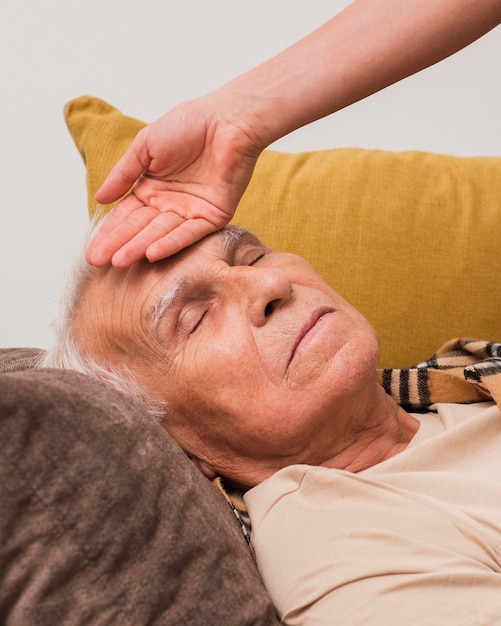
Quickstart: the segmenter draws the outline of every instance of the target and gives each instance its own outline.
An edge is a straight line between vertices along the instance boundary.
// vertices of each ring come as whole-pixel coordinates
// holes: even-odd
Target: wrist
[[[276,124],[272,122],[276,119],[276,112],[280,105],[278,99],[247,88],[236,80],[225,85],[212,94],[215,104],[215,116],[225,125],[234,129],[241,143],[240,149],[245,152],[259,154],[278,138]]]

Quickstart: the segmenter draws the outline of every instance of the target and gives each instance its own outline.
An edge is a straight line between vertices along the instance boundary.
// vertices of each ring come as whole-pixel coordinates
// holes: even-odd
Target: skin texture
[[[274,141],[300,127],[339,110],[443,59],[471,43],[499,24],[501,19],[501,0],[492,0],[357,0],[321,27],[283,52],[205,96],[179,105],[139,133],[130,148],[112,171],[96,195],[96,201],[105,204],[117,200],[133,188],[131,193],[119,203],[104,227],[88,248],[87,260],[98,268],[112,262],[116,268],[126,268],[145,256],[152,262],[171,255],[228,223],[252,175],[258,155]]]
[[[282,467],[299,462],[358,471],[403,450],[417,429],[417,423],[388,397],[374,379],[380,350],[375,331],[361,314],[331,289],[302,258],[269,250],[249,231],[229,229],[225,235],[216,233],[167,260],[152,264],[143,261],[123,272],[110,267],[99,271],[82,301],[76,325],[77,335],[85,349],[104,365],[127,364],[150,394],[168,404],[164,426],[187,452],[195,458],[208,476],[218,473],[245,487],[257,484]]]

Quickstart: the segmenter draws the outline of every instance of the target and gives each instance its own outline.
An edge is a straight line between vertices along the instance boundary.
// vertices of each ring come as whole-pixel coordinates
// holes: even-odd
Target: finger
[[[224,226],[226,223],[223,219],[220,224],[216,225],[203,218],[197,218],[184,221],[176,228],[162,238],[158,239],[149,246],[146,251],[146,256],[150,262],[154,262],[172,255],[204,238],[206,236],[218,230]]]
[[[167,236],[172,231],[178,228],[185,218],[172,211],[159,214],[132,237],[121,246],[113,255],[111,259],[112,265],[118,269],[124,269],[128,267],[146,256],[146,251],[154,242]]]
[[[129,217],[129,215],[146,204],[138,198],[132,193],[125,197],[114,209],[104,216],[100,225],[99,230],[94,237],[98,240],[105,237],[124,221]]]
[[[124,200],[110,213],[104,217],[87,248],[87,260],[96,266],[100,266],[110,261],[106,259],[104,254],[106,246],[102,244],[104,243],[110,235],[113,238],[112,234],[128,216],[131,213],[144,204],[132,195]]]
[[[146,144],[147,138],[147,127],[138,133],[125,153],[112,169],[103,183],[96,193],[95,196],[96,201],[102,204],[108,204],[117,200],[130,190],[133,185],[148,167],[151,161]]]
[[[150,206],[146,206],[140,203],[137,199],[132,203],[132,197],[128,203],[127,212],[123,215],[112,213],[105,222],[100,230],[88,246],[86,255],[88,262],[98,267],[102,267],[110,262],[114,254],[131,240],[146,227],[153,220],[158,216],[157,210]]]

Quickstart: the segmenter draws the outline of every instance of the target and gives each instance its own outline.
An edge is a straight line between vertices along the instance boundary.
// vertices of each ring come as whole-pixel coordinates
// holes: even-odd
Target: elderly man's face
[[[360,313],[332,290],[301,257],[268,250],[251,232],[233,234],[232,230],[214,234],[175,256],[157,264],[140,263],[124,273],[110,268],[98,274],[82,309],[82,338],[101,359],[129,366],[152,395],[168,403],[167,429],[189,453],[244,484],[252,484],[256,463],[262,469],[262,479],[283,465],[294,463],[317,463],[333,443],[342,446],[357,412],[363,411],[369,389],[373,386],[378,357],[378,341],[371,326]]]

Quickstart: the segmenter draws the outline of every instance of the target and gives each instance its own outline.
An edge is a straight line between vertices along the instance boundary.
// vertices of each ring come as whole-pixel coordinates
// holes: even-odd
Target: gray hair
[[[133,371],[126,366],[106,365],[100,363],[75,340],[74,325],[81,301],[93,279],[99,270],[87,263],[85,256],[86,245],[96,233],[103,221],[102,212],[93,219],[82,250],[69,277],[63,299],[62,312],[55,325],[56,342],[39,361],[38,367],[73,370],[96,378],[126,394],[142,405],[150,416],[156,421],[164,419],[167,413],[167,404],[152,397],[139,383]],[[224,247],[248,231],[242,227],[230,225],[221,230]],[[167,306],[170,294],[158,304],[153,316],[153,328],[162,313],[162,309]]]
[[[102,222],[102,215],[98,215],[92,222],[82,250],[69,277],[63,296],[62,311],[59,318],[55,323],[55,343],[37,363],[38,367],[73,370],[94,377],[131,397],[142,405],[150,416],[156,421],[160,421],[166,416],[166,404],[153,398],[139,383],[133,371],[126,366],[106,365],[101,364],[91,355],[85,351],[85,346],[80,346],[75,338],[74,325],[79,306],[93,278],[99,270],[87,263],[85,256],[85,250],[89,241],[97,231]]]

